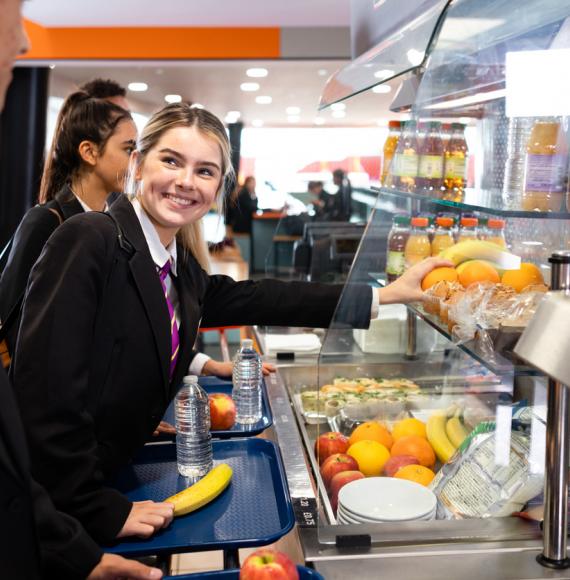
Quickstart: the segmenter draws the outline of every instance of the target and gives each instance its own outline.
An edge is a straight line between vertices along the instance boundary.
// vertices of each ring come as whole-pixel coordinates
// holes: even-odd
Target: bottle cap
[[[410,224],[410,219],[408,216],[398,215],[393,218],[393,222],[395,225],[404,226],[409,226]]]
[[[244,348],[253,348],[253,340],[251,339],[242,339],[241,342],[241,347]]]
[[[461,123],[452,123],[451,126],[453,130],[458,131],[464,131],[466,126],[465,124]]]
[[[401,127],[401,122],[397,120],[391,120],[390,122],[389,120],[388,127],[391,128],[395,128],[397,129]]]
[[[436,218],[436,224],[439,226],[446,228],[450,228],[452,227],[454,222],[453,219],[454,218],[441,216]]]
[[[427,217],[415,217],[411,219],[411,222],[412,226],[417,227],[427,227],[429,222]]]
[[[188,375],[183,378],[183,384],[198,384],[198,376],[194,375]]]
[[[460,222],[462,227],[476,227],[478,224],[478,219],[473,217],[462,217]]]
[[[487,224],[489,229],[503,229],[505,226],[505,220],[501,219],[494,218],[490,218]]]

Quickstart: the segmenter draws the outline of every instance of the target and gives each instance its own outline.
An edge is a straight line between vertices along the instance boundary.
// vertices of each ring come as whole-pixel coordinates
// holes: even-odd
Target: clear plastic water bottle
[[[213,468],[213,459],[210,429],[210,413],[208,396],[198,383],[198,376],[186,376],[183,380],[183,385],[178,392],[175,399],[175,405],[177,460],[178,470],[181,475],[189,478],[195,482],[207,474]]]
[[[233,386],[232,397],[236,405],[237,413],[236,422],[245,425],[256,423],[262,418],[262,394],[261,390],[262,372],[262,364],[260,356],[253,347],[253,341],[250,339],[243,339],[241,343],[241,347],[234,360],[233,375]]]

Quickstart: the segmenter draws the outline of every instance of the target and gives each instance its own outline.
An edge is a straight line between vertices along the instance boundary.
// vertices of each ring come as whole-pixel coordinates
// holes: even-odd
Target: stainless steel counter
[[[542,535],[537,525],[514,518],[505,518],[453,521],[416,522],[412,524],[384,524],[349,526],[325,525],[330,520],[321,507],[319,531],[317,506],[329,502],[317,502],[318,489],[315,478],[318,468],[310,463],[314,460],[313,454],[305,452],[314,439],[316,427],[306,426],[292,403],[289,389],[300,383],[316,384],[318,368],[316,358],[307,366],[307,359],[278,366],[277,373],[269,377],[267,384],[274,420],[273,434],[281,449],[297,523],[296,528],[306,561],[311,563],[326,579],[369,578],[390,578],[422,580],[441,578],[468,580],[493,579],[570,578],[570,572],[552,570],[539,565],[535,558],[542,550]],[[355,548],[340,548],[336,542],[339,536],[370,535],[370,544]]]

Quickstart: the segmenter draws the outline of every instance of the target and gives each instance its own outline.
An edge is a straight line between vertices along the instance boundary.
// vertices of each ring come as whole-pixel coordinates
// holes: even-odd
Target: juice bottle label
[[[466,172],[466,162],[465,158],[455,158],[451,157],[446,160],[445,167],[445,179],[464,179]]]
[[[395,155],[392,163],[393,167],[392,174],[403,177],[414,177],[417,175],[418,167],[418,156],[415,154],[400,154]]]
[[[441,156],[437,155],[423,155],[420,157],[419,170],[419,176],[423,178],[441,178],[443,173],[443,160]]]
[[[386,273],[391,274],[396,276],[400,276],[405,270],[405,257],[403,251],[388,251],[387,258]]]
[[[527,154],[527,161],[525,181],[525,191],[542,192],[564,192],[564,179],[567,168],[567,156],[559,154],[552,155],[532,154]]]

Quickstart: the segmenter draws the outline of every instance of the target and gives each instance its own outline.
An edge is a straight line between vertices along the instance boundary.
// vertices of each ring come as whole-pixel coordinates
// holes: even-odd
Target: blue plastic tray
[[[262,417],[258,422],[251,425],[241,425],[236,423],[231,429],[225,430],[211,430],[212,437],[223,439],[232,437],[246,437],[259,434],[272,425],[273,419],[268,400],[265,381],[262,381]],[[222,380],[216,377],[199,377],[199,383],[208,394],[219,393],[227,394],[231,396],[233,386],[231,381]],[[163,420],[173,425],[175,425],[174,400],[166,411]],[[172,440],[176,436],[161,435],[160,440]]]
[[[165,577],[164,580],[239,580],[239,570],[227,570],[225,571],[219,571],[181,575]],[[314,570],[303,566],[297,566],[300,580],[324,580],[323,576]]]
[[[284,535],[294,526],[294,516],[280,453],[275,444],[265,439],[250,438],[213,441],[214,464],[227,463],[233,468],[232,482],[222,494],[212,502],[195,512],[176,518],[169,527],[147,540],[129,539],[111,547],[110,551],[121,555],[132,556],[155,554],[166,554],[215,549],[233,549],[271,544]],[[186,479],[178,474],[176,463],[176,445],[171,442],[145,446],[132,465],[121,473],[113,485],[134,501],[149,500],[161,501],[187,487]]]

